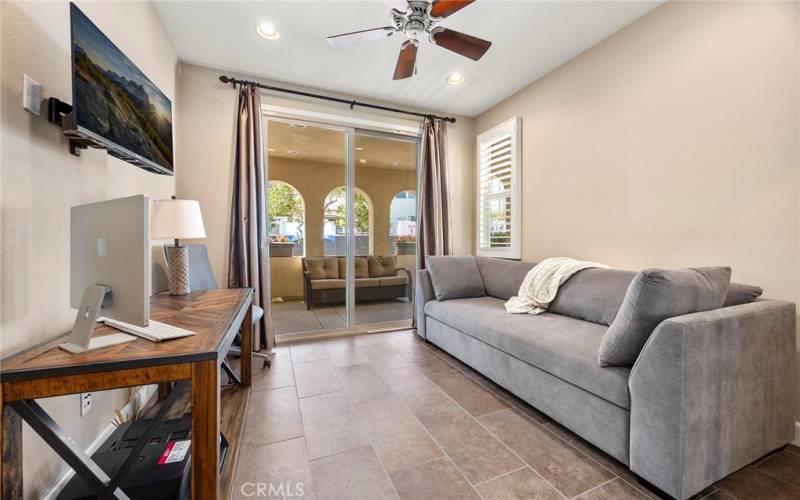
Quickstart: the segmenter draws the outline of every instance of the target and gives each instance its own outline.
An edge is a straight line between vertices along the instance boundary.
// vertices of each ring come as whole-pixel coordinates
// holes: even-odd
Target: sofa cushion
[[[312,280],[311,285],[312,285],[312,289],[317,290],[344,289],[346,285],[346,279],[323,279],[321,280]],[[358,278],[354,280],[356,288],[369,287],[375,287],[379,286],[379,278]]]
[[[368,262],[366,257],[354,257],[355,271],[355,278],[369,278]],[[339,278],[346,278],[346,261],[345,257],[338,257],[338,268]]]
[[[756,286],[731,282],[724,302],[723,307],[745,304],[753,302],[761,296],[763,292],[763,288]]]
[[[315,290],[344,289],[346,285],[346,280],[342,279],[321,279],[317,280],[311,280],[311,288]]]
[[[499,299],[506,300],[513,296],[517,295],[520,287],[529,270],[534,267],[537,263],[523,262],[497,258],[483,257],[477,257],[476,262],[484,284],[486,294]]]
[[[607,327],[597,324],[550,313],[538,315],[513,315],[506,312],[503,299],[486,297],[427,302],[424,309],[426,315],[517,358],[623,408],[630,408],[627,382],[631,370],[626,367],[601,368],[597,363],[596,354]]]
[[[486,294],[482,278],[473,256],[429,256],[426,261],[426,266],[430,274],[432,286],[437,300],[478,297]]]
[[[378,278],[355,278],[355,284],[356,288],[369,287],[376,287],[380,284]]]
[[[379,278],[379,286],[389,286],[404,285],[408,282],[406,276],[402,275],[398,275],[394,276],[388,277],[383,277]]]
[[[396,275],[396,256],[369,256],[368,263],[369,277],[377,277],[392,276]]]
[[[307,269],[310,273],[312,279],[338,279],[339,277],[337,257],[309,257],[305,259]]]
[[[704,267],[696,268],[667,270],[663,269],[647,269],[638,273],[630,285],[617,315],[605,335],[598,351],[598,360],[601,366],[624,365],[633,365],[650,335],[659,323],[666,319],[686,314],[720,308],[724,303],[729,285],[731,271],[730,267]]]
[[[636,275],[636,272],[622,270],[598,268],[588,268],[575,274],[559,287],[557,295],[550,305],[548,310],[551,312],[608,326],[613,322],[626,295],[629,286]]]

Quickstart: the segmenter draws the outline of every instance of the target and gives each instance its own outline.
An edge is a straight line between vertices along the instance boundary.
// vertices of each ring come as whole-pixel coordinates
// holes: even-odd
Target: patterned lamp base
[[[189,278],[188,247],[184,246],[171,246],[167,248],[167,254],[169,274],[169,291],[170,295],[184,295],[190,293]]]

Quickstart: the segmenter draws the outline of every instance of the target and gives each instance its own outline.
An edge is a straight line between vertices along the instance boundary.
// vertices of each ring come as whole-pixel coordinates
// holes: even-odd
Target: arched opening
[[[302,196],[298,190],[292,185],[282,181],[270,180],[268,186],[268,211],[270,228],[269,232],[270,238],[270,256],[305,256],[305,204]]]
[[[398,193],[394,196],[390,204],[389,215],[389,246],[391,253],[399,255],[414,255],[416,247],[416,192],[412,190],[406,190]]]
[[[324,255],[346,255],[346,191],[344,186],[339,186],[330,191],[325,199],[323,212],[324,216],[323,227]],[[364,191],[356,187],[354,195],[356,255],[371,255],[373,247],[372,200]]]

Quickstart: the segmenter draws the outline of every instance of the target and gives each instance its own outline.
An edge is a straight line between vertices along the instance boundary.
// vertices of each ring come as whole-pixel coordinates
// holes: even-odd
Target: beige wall
[[[766,296],[798,302],[798,234],[798,4],[794,2],[670,2],[476,118],[477,133],[517,114],[523,119],[523,259],[532,260],[558,255],[597,260],[619,268],[638,269],[651,266],[732,265],[734,280],[762,285]]]
[[[167,197],[174,193],[175,178],[150,173],[106,155],[103,151],[84,151],[80,158],[69,155],[66,141],[59,129],[46,121],[46,108],[39,118],[23,110],[21,92],[23,73],[27,73],[41,84],[43,98],[54,96],[71,103],[68,2],[4,2],[0,3],[2,62],[2,102],[0,114],[2,125],[2,219],[1,226],[2,276],[2,303],[0,307],[0,353],[5,356],[69,330],[76,314],[69,306],[69,208],[74,205],[141,193],[157,198]],[[152,7],[145,3],[112,3],[78,2],[80,8],[174,101],[176,56]],[[79,417],[79,399],[75,396],[44,400],[43,405],[83,447],[88,445],[113,417],[113,409],[124,405],[128,391],[96,393],[93,408],[85,417]],[[37,498],[67,468],[26,426],[24,460],[25,498]]]
[[[176,145],[181,171],[186,174],[178,176],[177,189],[180,197],[200,200],[208,237],[204,242],[208,245],[210,258],[218,281],[224,284],[227,267],[227,239],[231,184],[232,144],[235,113],[236,91],[218,81],[221,71],[188,64],[180,64],[177,87],[181,102],[197,103],[178,109],[178,120],[182,126],[176,130]],[[459,117],[457,123],[448,125],[449,142],[448,159],[450,166],[450,184],[452,200],[452,228],[454,253],[472,254],[472,236],[474,221],[472,213],[474,203],[472,192],[475,140],[473,119]],[[349,111],[346,107],[331,107],[312,102],[287,99],[270,95],[263,98],[265,103],[385,121],[398,120],[406,124],[415,124],[419,122],[405,120],[393,115]]]

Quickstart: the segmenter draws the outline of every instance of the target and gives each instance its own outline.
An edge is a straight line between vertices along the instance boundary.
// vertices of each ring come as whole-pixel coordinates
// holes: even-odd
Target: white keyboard
[[[149,326],[143,327],[123,322],[108,318],[99,318],[98,320],[112,327],[127,333],[132,334],[151,341],[157,342],[195,335],[195,332],[163,323],[152,320],[149,321]]]

